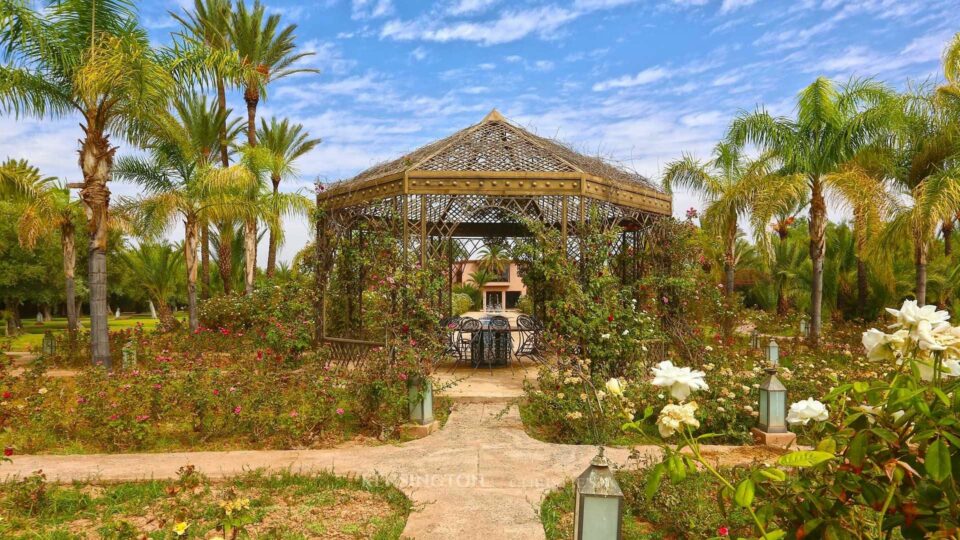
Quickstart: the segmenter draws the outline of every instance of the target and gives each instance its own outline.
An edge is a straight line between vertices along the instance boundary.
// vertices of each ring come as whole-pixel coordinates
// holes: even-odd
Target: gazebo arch
[[[373,166],[353,178],[317,188],[316,251],[317,339],[335,345],[376,346],[383,342],[357,339],[363,335],[327,336],[325,314],[327,284],[340,241],[355,234],[359,223],[373,223],[397,236],[401,245],[403,265],[427,262],[453,253],[451,242],[489,237],[515,237],[527,234],[521,222],[508,216],[537,220],[562,232],[570,257],[578,257],[577,232],[591,217],[602,220],[604,226],[623,226],[623,245],[640,243],[644,230],[656,219],[672,213],[672,198],[642,176],[596,157],[586,156],[552,140],[538,136],[508,121],[494,108],[482,121],[394,160]],[[450,301],[451,270],[447,277],[447,305]]]

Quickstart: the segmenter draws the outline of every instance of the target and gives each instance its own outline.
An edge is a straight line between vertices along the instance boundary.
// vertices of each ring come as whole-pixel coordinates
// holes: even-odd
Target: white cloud
[[[351,0],[352,14],[352,18],[357,20],[370,19],[382,17],[392,14],[394,10],[392,0]]]
[[[480,22],[459,22],[434,24],[422,19],[407,21],[393,20],[386,23],[380,31],[380,37],[401,40],[412,40],[417,39],[436,42],[463,41],[477,42],[484,45],[491,45],[511,42],[533,35],[548,37],[562,26],[578,17],[579,13],[554,6],[548,6],[516,11],[504,11],[495,20]]]
[[[725,14],[736,10],[745,7],[752,5],[757,2],[755,0],[723,0],[720,10],[720,14]]]
[[[478,65],[479,69],[487,71],[492,70],[496,68],[496,64],[494,63],[482,63]]]
[[[655,66],[643,70],[635,75],[631,76],[624,76],[594,84],[592,88],[595,91],[604,91],[609,89],[639,86],[649,84],[663,80],[671,76],[669,69],[661,66]]]
[[[428,55],[427,50],[423,47],[417,47],[410,53],[411,57],[417,61],[421,61],[425,59]]]
[[[544,60],[540,60],[533,63],[533,69],[537,71],[549,71],[553,69],[554,65],[555,64],[551,61]]]
[[[477,13],[486,9],[498,2],[498,0],[459,0],[448,9],[448,12],[452,15],[461,15]]]

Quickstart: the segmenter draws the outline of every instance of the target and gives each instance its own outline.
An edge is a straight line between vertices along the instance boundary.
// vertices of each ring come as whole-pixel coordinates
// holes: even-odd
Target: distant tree
[[[174,328],[177,324],[169,302],[178,294],[178,289],[182,286],[183,266],[183,247],[164,243],[153,243],[145,242],[134,248],[123,250],[120,256],[126,269],[147,293],[156,306],[160,325],[166,329]]]

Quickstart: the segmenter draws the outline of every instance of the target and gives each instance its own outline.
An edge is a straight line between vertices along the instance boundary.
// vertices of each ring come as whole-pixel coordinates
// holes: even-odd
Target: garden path
[[[211,478],[225,478],[253,468],[289,469],[295,472],[330,470],[338,474],[381,475],[395,484],[416,503],[408,521],[404,535],[415,539],[535,539],[545,537],[537,512],[543,495],[581,473],[596,453],[596,447],[545,443],[530,438],[523,429],[517,405],[511,401],[488,402],[468,399],[456,405],[443,429],[427,437],[397,445],[314,450],[197,452],[150,454],[71,455],[18,455],[0,469],[6,476],[23,476],[41,468],[50,480],[64,482],[79,480],[114,481],[175,478],[179,467],[190,464]],[[629,449],[611,448],[606,453],[616,464],[629,467]],[[638,454],[652,458],[660,454],[657,446],[637,447]],[[728,454],[734,447],[714,447],[713,452]]]

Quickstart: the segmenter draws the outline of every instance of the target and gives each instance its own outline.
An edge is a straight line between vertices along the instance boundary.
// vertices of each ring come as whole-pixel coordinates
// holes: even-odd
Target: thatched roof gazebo
[[[452,256],[451,242],[475,245],[480,238],[525,236],[524,220],[534,219],[559,229],[567,240],[570,256],[578,258],[576,232],[580,224],[597,215],[607,226],[621,226],[635,245],[644,230],[656,218],[672,214],[672,198],[642,176],[597,157],[584,155],[552,140],[534,134],[508,121],[494,109],[482,121],[391,161],[374,166],[351,178],[318,189],[317,252],[317,283],[321,304],[339,243],[355,234],[362,223],[389,223],[402,244],[403,260],[424,263],[433,258]],[[339,339],[324,335],[323,305],[317,323],[319,339]]]

